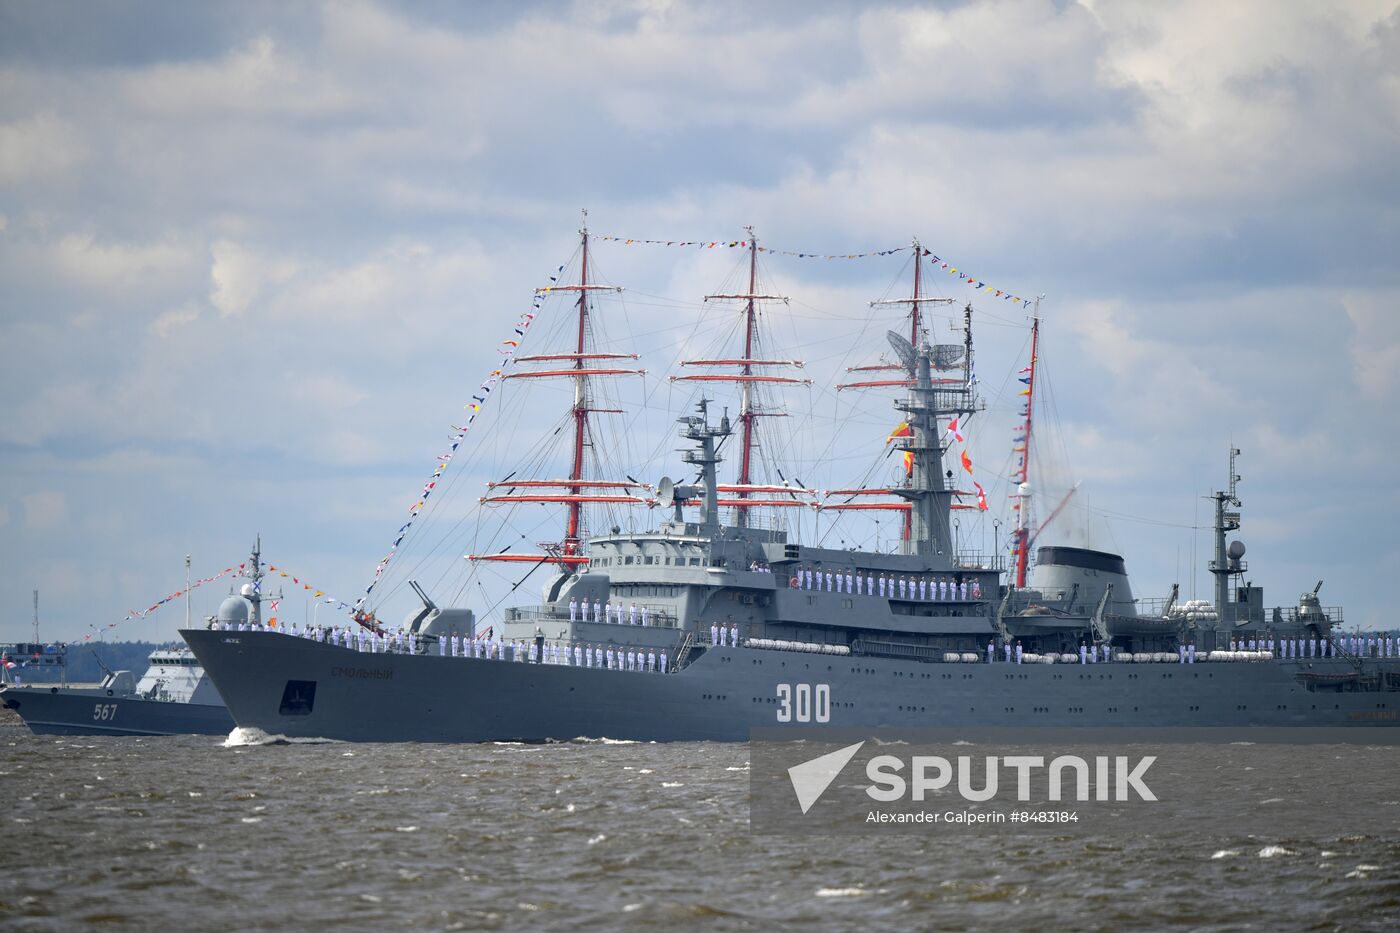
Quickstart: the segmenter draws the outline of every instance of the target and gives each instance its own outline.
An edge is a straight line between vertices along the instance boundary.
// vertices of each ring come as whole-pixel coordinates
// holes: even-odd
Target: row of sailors
[[[1376,636],[1342,635],[1339,640],[1311,638],[1307,639],[1295,638],[1275,639],[1271,637],[1242,640],[1231,639],[1231,650],[1258,650],[1277,651],[1276,657],[1280,659],[1321,658],[1334,658],[1338,656],[1338,649],[1352,655],[1367,657],[1387,658],[1400,656],[1400,642],[1388,633]]]
[[[717,624],[712,624],[710,629],[712,645],[721,646],[737,647],[739,642],[739,634],[737,625],[724,626]]]
[[[610,624],[637,624],[649,626],[649,608],[645,605],[638,607],[634,602],[625,608],[619,603],[615,606],[610,602],[604,604],[595,600],[592,604],[592,621]],[[580,601],[576,598],[571,598],[569,604],[569,615],[571,623],[578,621],[590,622],[590,603],[586,598]],[[581,609],[581,621],[579,617]]]
[[[1093,646],[1081,643],[1079,647],[1080,664],[1107,663],[1112,660],[1109,644]],[[1021,642],[1017,641],[1014,645],[1007,643],[1002,644],[1004,663],[1022,664],[1025,652]],[[991,664],[996,660],[995,641],[988,641],[986,649],[986,663]],[[1191,646],[1191,655],[1194,662],[1194,646]]]
[[[544,652],[542,663],[590,668],[610,669],[641,672],[653,672],[666,673],[668,669],[668,658],[665,650],[616,647],[575,642],[567,643],[545,642],[542,647]],[[537,645],[533,642],[528,645],[528,660],[532,663],[537,662]]]
[[[757,561],[752,561],[749,567],[749,572],[764,573],[772,574],[772,570],[771,566],[765,563]]]
[[[869,596],[925,601],[977,600],[981,598],[982,591],[979,580],[963,581],[923,576],[886,576],[836,571],[836,572],[799,568],[789,582],[790,588]]]

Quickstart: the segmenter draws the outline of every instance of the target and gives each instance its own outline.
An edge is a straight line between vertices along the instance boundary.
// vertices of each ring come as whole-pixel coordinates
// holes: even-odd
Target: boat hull
[[[236,724],[275,735],[371,742],[552,741],[584,737],[660,741],[746,741],[754,728],[820,723],[815,701],[819,688],[829,701],[825,721],[833,726],[866,729],[964,727],[1324,727],[1379,728],[1398,725],[1400,693],[1313,691],[1296,676],[1305,669],[1342,671],[1346,661],[1087,665],[941,664],[855,656],[843,657],[745,648],[710,648],[679,672],[662,674],[423,655],[367,653],[275,633],[190,630],[181,632],[224,698]],[[1368,662],[1394,674],[1400,661]],[[808,707],[804,718],[795,698],[805,691]]]
[[[16,712],[33,733],[41,735],[175,735],[189,734],[226,735],[236,726],[226,706],[153,700],[127,695],[112,695],[99,688],[73,688],[42,686],[6,687],[0,694],[0,703]]]

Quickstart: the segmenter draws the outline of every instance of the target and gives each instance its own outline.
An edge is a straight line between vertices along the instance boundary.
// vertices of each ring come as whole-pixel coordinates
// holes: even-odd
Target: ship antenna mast
[[[1026,395],[1026,405],[1019,444],[1015,449],[1020,453],[1020,462],[1017,474],[1017,524],[1013,535],[1015,564],[1015,585],[1019,588],[1025,588],[1029,551],[1031,490],[1028,483],[1028,470],[1030,459],[1036,377],[1038,361],[1039,307],[1040,299],[1036,298],[1033,316],[1030,359]]]
[[[921,334],[924,324],[922,309],[923,304],[951,305],[955,300],[948,298],[925,298],[922,293],[922,263],[926,252],[917,237],[911,241],[914,258],[914,275],[912,297],[891,299],[870,302],[871,307],[886,305],[909,305],[909,345],[918,349],[924,341]],[[913,532],[913,508],[908,501],[893,502],[872,502],[823,504],[822,508],[838,511],[849,509],[898,511],[902,513],[901,539],[906,550],[911,550],[910,542]],[[865,380],[836,385],[836,390],[895,387],[912,388],[916,382],[914,376],[906,372],[898,378]],[[840,489],[827,491],[829,496],[885,495],[898,494],[886,489]],[[872,365],[849,367],[846,372],[899,371],[905,368],[901,363],[879,363]]]

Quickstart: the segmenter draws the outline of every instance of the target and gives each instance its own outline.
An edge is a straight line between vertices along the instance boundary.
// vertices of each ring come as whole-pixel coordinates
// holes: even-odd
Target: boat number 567
[[[780,683],[775,686],[779,706],[776,712],[778,722],[809,722],[826,723],[830,721],[831,701],[831,693],[829,684],[810,684],[802,683],[794,684]]]
[[[102,704],[100,703],[95,705],[94,714],[94,721],[106,721],[114,719],[117,709],[117,704]]]

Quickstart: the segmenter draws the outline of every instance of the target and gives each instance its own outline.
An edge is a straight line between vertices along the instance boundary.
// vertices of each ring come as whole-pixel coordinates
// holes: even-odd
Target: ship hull
[[[236,725],[226,706],[142,699],[138,697],[111,695],[99,688],[34,687],[9,687],[0,693],[0,702],[17,713],[33,733],[40,735],[143,735],[148,736],[192,734],[227,735]]]
[[[236,723],[275,735],[371,742],[552,741],[584,737],[660,741],[745,741],[753,728],[823,722],[816,707],[819,687],[827,700],[825,723],[848,728],[1028,727],[1321,727],[1382,728],[1398,724],[1400,693],[1309,690],[1297,677],[1302,670],[1343,673],[1354,668],[1340,660],[1246,663],[1049,665],[937,664],[864,657],[838,657],[745,648],[711,648],[678,673],[660,674],[422,655],[372,654],[273,633],[189,630],[182,634],[222,694]],[[1400,661],[1370,663],[1394,674]],[[806,715],[794,699],[806,693]]]

